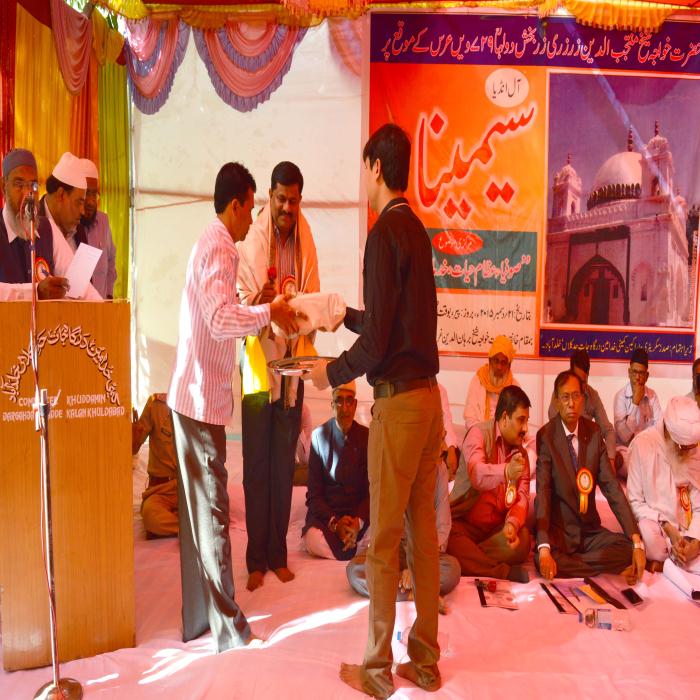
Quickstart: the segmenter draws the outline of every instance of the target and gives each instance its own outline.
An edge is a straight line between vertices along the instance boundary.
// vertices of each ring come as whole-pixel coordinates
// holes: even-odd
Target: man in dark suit
[[[334,417],[313,431],[308,470],[307,515],[302,534],[307,552],[316,556],[340,560],[350,560],[356,554],[358,540],[364,535],[369,523],[369,488],[367,464],[368,429],[353,420],[357,405],[355,381],[333,388],[332,399]]]
[[[558,414],[537,432],[536,518],[537,542],[536,563],[543,577],[584,577],[606,572],[625,575],[631,584],[642,577],[645,564],[644,547],[634,515],[610,465],[600,428],[593,422],[581,416],[584,401],[582,381],[574,372],[566,371],[559,374],[555,380],[554,399]],[[600,486],[625,534],[614,533],[602,527],[595,503],[595,486]]]

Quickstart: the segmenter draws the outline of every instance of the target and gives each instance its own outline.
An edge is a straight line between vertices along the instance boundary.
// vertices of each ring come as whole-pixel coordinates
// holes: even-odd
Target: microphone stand
[[[53,548],[48,425],[49,421],[50,405],[47,389],[39,387],[39,351],[37,343],[37,289],[38,285],[36,265],[36,224],[37,214],[35,196],[38,186],[35,182],[31,191],[20,207],[20,213],[26,208],[30,226],[31,277],[32,287],[30,334],[30,353],[35,383],[35,430],[40,433],[42,520],[43,539],[42,546],[49,600],[51,654],[53,671],[53,679],[41,687],[34,695],[34,700],[80,700],[83,695],[82,685],[76,680],[71,678],[60,678],[56,613]]]

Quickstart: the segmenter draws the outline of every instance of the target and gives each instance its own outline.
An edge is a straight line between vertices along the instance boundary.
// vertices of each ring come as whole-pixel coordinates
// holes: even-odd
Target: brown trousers
[[[369,614],[369,633],[364,662],[364,686],[367,693],[387,697],[393,690],[391,645],[395,620],[396,593],[399,581],[399,548],[404,528],[404,512],[406,516],[407,538],[407,562],[413,578],[417,617],[409,634],[408,653],[422,680],[428,683],[439,678],[438,662],[440,653],[438,645],[439,551],[434,500],[437,462],[443,428],[442,412],[438,387],[410,391],[375,401],[369,433],[368,460],[370,503],[371,542],[367,556],[367,579],[370,597]]]
[[[478,576],[507,579],[512,565],[522,563],[527,559],[530,548],[530,534],[526,527],[521,528],[518,534],[520,542],[517,547],[512,549],[504,537],[501,526],[490,533],[485,533],[460,519],[454,519],[447,546],[447,552],[459,561],[462,575],[467,576]]]

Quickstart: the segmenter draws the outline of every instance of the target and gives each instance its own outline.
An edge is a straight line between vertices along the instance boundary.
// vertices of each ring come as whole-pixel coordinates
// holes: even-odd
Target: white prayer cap
[[[61,157],[52,172],[53,176],[62,183],[80,189],[86,189],[87,185],[86,178],[82,164],[82,161],[70,152],[65,152]]]
[[[700,409],[694,399],[687,396],[678,396],[670,398],[664,413],[664,424],[674,442],[682,446],[696,445],[700,440]]]
[[[354,379],[350,382],[345,384],[339,385],[333,388],[333,394],[341,390],[350,392],[354,395],[356,395],[356,383]]]
[[[99,179],[98,171],[96,166],[94,162],[88,159],[80,159],[80,162],[83,168],[83,171],[86,178]]]

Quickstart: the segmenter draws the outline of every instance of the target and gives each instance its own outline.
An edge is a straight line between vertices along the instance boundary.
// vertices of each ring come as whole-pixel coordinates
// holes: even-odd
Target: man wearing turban
[[[511,385],[519,386],[512,373],[511,365],[516,352],[509,338],[503,335],[498,335],[494,340],[489,350],[487,363],[478,370],[472,379],[468,389],[464,412],[465,427],[467,431],[475,424],[493,419],[500,392],[505,387]]]
[[[700,573],[700,456],[697,451],[700,438],[700,410],[694,400],[686,396],[670,399],[660,423],[645,430],[634,439],[630,448],[630,459],[627,486],[629,499],[643,538],[651,570],[659,570],[669,556],[678,564],[696,573]]]

